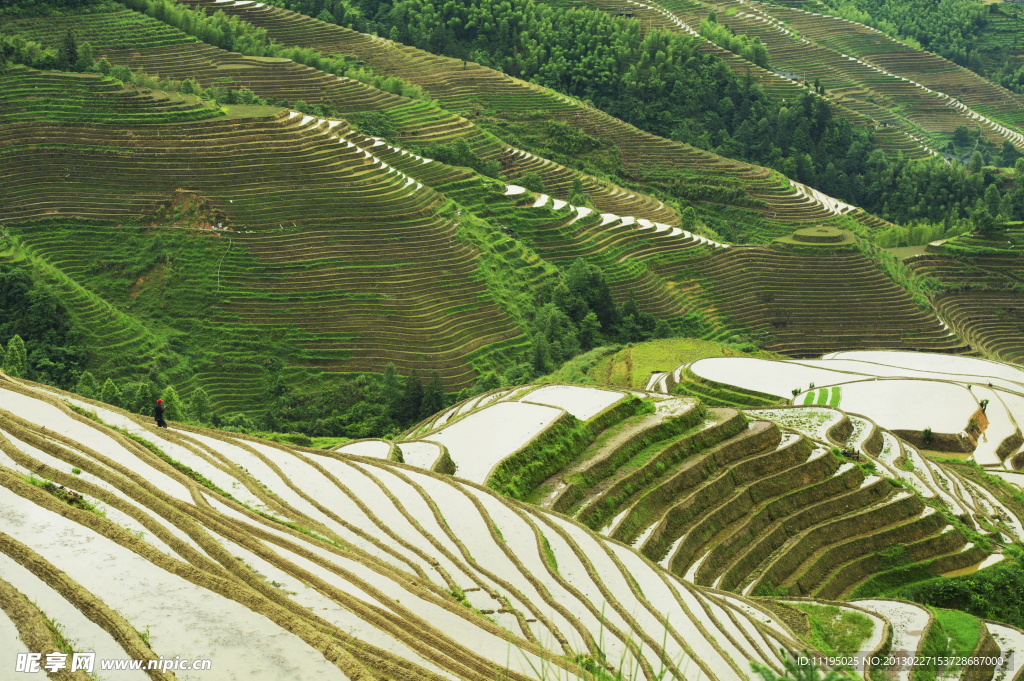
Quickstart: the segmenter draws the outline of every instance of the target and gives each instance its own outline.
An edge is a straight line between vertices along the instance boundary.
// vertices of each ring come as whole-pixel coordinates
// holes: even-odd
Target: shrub
[[[94,376],[90,372],[86,371],[81,375],[77,384],[74,390],[76,394],[89,399],[97,399],[100,393],[100,387]]]
[[[205,390],[201,386],[193,392],[190,402],[190,410],[193,417],[198,423],[206,423],[209,417],[210,404],[209,397]]]
[[[16,378],[22,378],[26,377],[28,364],[26,351],[24,343],[20,335],[15,335],[10,340],[5,354],[3,367],[5,372],[10,376]]]
[[[184,405],[180,397],[173,386],[169,386],[162,392],[162,399],[164,400],[165,412],[165,420],[184,421],[186,418],[186,413]]]
[[[531,171],[524,174],[519,180],[520,185],[532,192],[539,193],[543,193],[545,190],[545,186],[541,177],[535,172]]]
[[[111,378],[108,377],[103,386],[100,396],[100,401],[115,406],[121,406],[122,400],[122,393]]]

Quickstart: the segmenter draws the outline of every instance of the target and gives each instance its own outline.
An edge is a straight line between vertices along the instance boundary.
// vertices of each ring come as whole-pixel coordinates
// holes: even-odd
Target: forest
[[[88,353],[64,303],[51,287],[35,280],[25,270],[0,265],[0,364],[9,375],[21,377],[62,388],[72,388],[86,364]]]

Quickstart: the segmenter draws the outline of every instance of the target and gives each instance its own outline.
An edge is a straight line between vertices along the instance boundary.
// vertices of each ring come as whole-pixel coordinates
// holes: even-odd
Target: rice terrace
[[[1024,49],[1020,3],[965,0],[0,0],[0,679],[470,681],[1024,681]]]

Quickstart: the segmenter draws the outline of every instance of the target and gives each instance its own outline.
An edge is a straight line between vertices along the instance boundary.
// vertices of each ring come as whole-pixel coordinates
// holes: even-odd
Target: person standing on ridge
[[[155,418],[157,427],[167,428],[167,424],[164,418],[165,407],[162,399],[158,399],[155,408]]]

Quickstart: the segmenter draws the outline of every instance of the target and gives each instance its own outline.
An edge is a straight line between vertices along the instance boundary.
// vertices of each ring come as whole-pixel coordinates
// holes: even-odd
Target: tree
[[[164,416],[165,420],[184,421],[186,418],[186,412],[184,404],[177,392],[173,386],[167,386],[162,392],[162,398],[164,401],[165,412]]]
[[[122,394],[122,408],[137,414],[147,415],[151,413],[155,400],[153,386],[148,382],[144,381],[140,381],[127,385]]]
[[[74,67],[78,61],[79,57],[76,41],[72,32],[68,30],[65,35],[59,48],[56,65],[58,70],[67,71]]]
[[[955,127],[953,135],[953,143],[959,147],[964,147],[969,145],[971,140],[970,141],[969,131],[967,127],[963,125],[960,125]]]
[[[549,372],[552,368],[552,362],[549,344],[543,334],[539,333],[533,336],[531,343],[530,362],[536,375],[543,375]]]
[[[545,186],[541,177],[535,172],[531,171],[524,174],[519,180],[519,184],[531,192],[542,193],[545,191]]]
[[[1004,167],[1009,167],[1013,166],[1021,155],[1013,144],[1009,140],[1005,140],[1001,152],[1001,161],[1000,165]]]
[[[101,58],[96,64],[96,68],[105,76],[110,76],[113,68],[109,61],[105,58]]]
[[[87,372],[82,373],[76,386],[74,392],[79,395],[88,399],[98,399],[100,392],[99,384],[91,372]]]
[[[990,214],[993,216],[1000,214],[999,208],[1001,200],[1001,195],[999,190],[995,184],[991,184],[986,190],[984,194],[984,200],[985,206]]]
[[[201,387],[197,387],[193,392],[190,401],[190,412],[197,422],[201,423],[206,423],[209,417],[210,405],[209,397],[205,390]]]
[[[128,67],[121,65],[115,65],[110,70],[109,75],[113,78],[118,80],[125,84],[132,84],[134,81],[134,77],[132,72]]]
[[[692,232],[698,218],[696,212],[691,205],[681,212],[680,216],[682,229]]]
[[[1011,220],[1015,218],[1014,202],[1012,193],[1008,191],[1003,196],[999,204],[998,215],[1007,220]]]
[[[27,378],[28,362],[24,343],[20,335],[14,335],[9,341],[4,360],[4,370],[11,378]]]
[[[84,72],[94,67],[95,59],[94,54],[94,50],[88,42],[85,42],[77,49],[78,57],[74,64],[74,70],[80,72]]]
[[[431,379],[425,387],[419,413],[419,419],[425,419],[440,411],[444,406],[444,391],[439,372],[434,370],[431,375]]]
[[[580,323],[578,335],[579,343],[583,350],[588,350],[596,346],[601,328],[601,325],[594,311],[589,311]]]
[[[330,24],[337,24],[335,17],[325,8],[318,14],[316,18],[320,21]]]
[[[982,155],[979,151],[975,151],[971,158],[968,168],[969,173],[973,175],[979,173],[983,166],[983,159]]]
[[[115,406],[122,406],[122,391],[117,387],[112,378],[108,377],[104,384],[100,394],[100,401]]]
[[[671,327],[666,320],[659,320],[655,327],[653,337],[659,339],[668,338],[672,336],[672,331]]]
[[[385,406],[386,415],[393,420],[400,420],[401,403],[402,395],[402,385],[398,374],[396,365],[393,363],[388,363],[385,368],[382,381],[382,400]]]
[[[401,403],[402,406],[400,415],[402,424],[407,425],[411,424],[416,421],[419,416],[421,410],[424,392],[422,381],[418,374],[417,370],[414,369],[411,374],[406,380],[404,386]]]
[[[982,235],[986,237],[992,236],[996,232],[997,226],[996,220],[985,207],[981,207],[974,212],[972,216],[972,222],[975,229]]]

